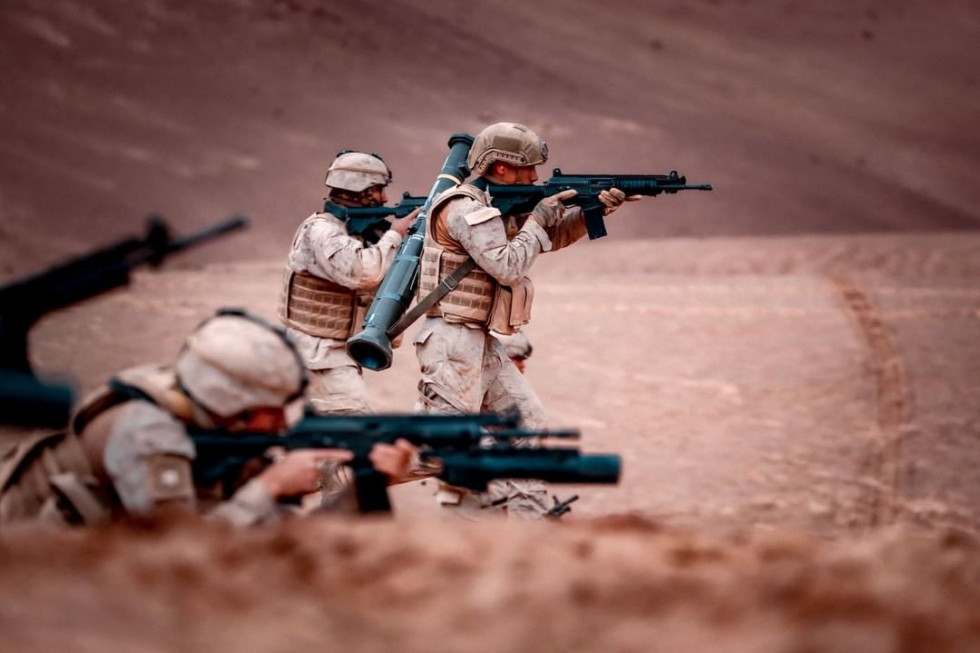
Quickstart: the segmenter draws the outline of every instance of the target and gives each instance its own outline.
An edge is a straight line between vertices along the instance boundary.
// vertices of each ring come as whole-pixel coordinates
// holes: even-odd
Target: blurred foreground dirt
[[[921,536],[894,529],[846,542],[822,543],[793,533],[723,539],[667,529],[637,518],[610,518],[581,524],[467,524],[448,529],[426,522],[390,522],[308,522],[281,529],[235,533],[198,524],[40,536],[32,532],[6,534],[0,543],[0,632],[5,651],[150,652],[343,650],[348,651],[764,651],[768,652],[859,651],[863,653],[973,651],[980,647],[980,550],[975,542],[947,532]]]

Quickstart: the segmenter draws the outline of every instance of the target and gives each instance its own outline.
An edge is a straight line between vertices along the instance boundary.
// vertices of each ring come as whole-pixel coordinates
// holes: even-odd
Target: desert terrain
[[[324,169],[341,148],[377,151],[395,171],[388,198],[426,193],[445,156],[448,137],[500,120],[522,121],[546,137],[552,156],[541,172],[681,173],[716,190],[645,199],[608,218],[609,236],[542,257],[535,266],[536,299],[527,372],[556,427],[581,428],[583,450],[621,454],[624,476],[617,486],[554,487],[559,496],[582,495],[562,522],[464,521],[438,512],[427,483],[395,488],[393,519],[311,520],[243,533],[195,522],[132,523],[94,531],[53,532],[26,525],[0,533],[0,648],[4,651],[292,651],[314,647],[358,651],[980,651],[980,185],[980,8],[966,0],[800,3],[744,0],[497,3],[287,0],[6,1],[0,9],[0,283],[142,231],[144,215],[159,211],[176,233],[186,233],[242,211],[250,217],[249,229],[135,273],[129,286],[53,314],[32,330],[31,355],[38,374],[70,380],[82,395],[125,366],[172,359],[186,334],[219,306],[244,306],[273,319],[284,256],[296,225],[322,203]],[[379,410],[410,411],[418,374],[409,345],[398,350],[391,370],[365,373]]]

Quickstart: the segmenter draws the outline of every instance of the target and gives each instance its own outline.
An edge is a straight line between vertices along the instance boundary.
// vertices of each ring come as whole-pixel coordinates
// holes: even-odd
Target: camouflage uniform
[[[303,369],[294,351],[284,356],[287,343],[268,333],[258,333],[263,327],[237,317],[220,317],[205,323],[187,342],[175,369],[149,366],[127,369],[80,404],[69,432],[32,437],[0,453],[0,524],[28,520],[91,525],[104,523],[124,513],[143,514],[168,505],[191,506],[213,518],[242,526],[277,521],[284,513],[257,478],[231,489],[195,487],[191,468],[196,449],[187,434],[189,428],[214,428],[214,423],[201,402],[217,415],[232,415],[251,406],[279,406],[302,394]],[[223,348],[215,357],[215,344]]]
[[[504,346],[509,358],[523,360],[529,358],[533,350],[533,347],[524,332],[516,332],[516,333],[505,335],[494,333],[494,337],[498,339]]]
[[[539,430],[546,426],[545,412],[537,394],[510,359],[504,345],[489,333],[491,329],[503,334],[513,334],[529,321],[534,288],[526,274],[539,254],[566,247],[586,234],[583,214],[576,208],[568,209],[554,226],[546,228],[533,219],[504,216],[490,206],[490,197],[477,186],[463,185],[444,193],[434,201],[427,228],[419,292],[422,297],[469,257],[478,265],[429,312],[414,341],[421,370],[417,411],[433,413],[459,413],[502,411],[517,405],[526,427]],[[501,481],[492,483],[488,493],[479,497],[442,484],[438,500],[445,505],[480,506],[506,502],[509,512],[529,517],[538,516],[549,509],[547,491],[543,483],[520,481]],[[532,164],[543,162],[547,155],[542,141],[540,161],[523,161]],[[479,135],[470,159],[479,146]]]
[[[402,236],[393,230],[386,231],[376,244],[366,247],[360,238],[348,235],[344,222],[329,213],[316,213],[305,220],[298,229],[288,257],[285,286],[280,303],[280,317],[300,352],[310,373],[308,399],[318,413],[363,413],[371,410],[360,367],[346,352],[346,341],[358,328],[373,298],[373,291],[380,284],[402,241]]]
[[[288,258],[283,290],[280,297],[279,316],[299,348],[310,373],[308,392],[309,403],[319,413],[370,413],[368,393],[359,366],[346,352],[346,340],[360,329],[363,318],[373,299],[373,294],[393,260],[403,238],[394,230],[387,230],[374,245],[365,244],[361,237],[349,235],[345,223],[330,213],[316,213],[305,220],[296,231]],[[391,181],[391,172],[378,155],[348,151],[340,153],[328,170],[324,185],[331,189],[331,198],[337,192],[345,194],[354,205],[365,201],[363,193],[373,186],[385,187]]]
[[[543,429],[546,422],[543,406],[527,380],[511,362],[506,347],[490,333],[489,325],[444,312],[444,300],[429,312],[414,340],[422,374],[418,410],[425,412],[454,412],[501,411],[517,404],[527,428]],[[455,243],[477,262],[480,269],[502,285],[508,282],[530,288],[530,280],[524,276],[540,253],[565,247],[586,234],[584,219],[577,209],[569,210],[564,221],[557,227],[547,230],[528,219],[509,241],[506,227],[499,214],[486,221],[470,226],[465,217],[482,208],[481,203],[469,197],[453,197],[450,190],[444,210],[435,216],[426,235],[427,247],[436,230],[445,233],[445,243],[451,246]],[[423,278],[419,291],[424,294],[432,285]],[[509,217],[508,222],[516,226],[517,220]],[[534,296],[532,289],[525,295]]]

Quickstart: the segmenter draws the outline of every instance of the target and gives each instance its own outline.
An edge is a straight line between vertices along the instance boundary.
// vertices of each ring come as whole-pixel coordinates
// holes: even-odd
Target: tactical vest
[[[91,431],[85,432],[86,427],[101,414],[116,406],[131,400],[142,400],[154,404],[185,424],[193,424],[206,428],[210,427],[195,410],[192,400],[181,390],[173,367],[146,365],[127,369],[119,373],[104,386],[83,400],[71,423],[73,433],[80,436],[84,433],[79,439],[92,467],[101,466],[101,462],[91,460],[95,452],[100,456],[105,450],[107,443],[99,440]],[[203,512],[231,496],[235,488],[225,487],[226,480],[222,479],[210,487],[195,486],[198,509]]]
[[[179,418],[192,415],[192,406],[189,399],[178,389],[174,371],[154,366],[144,366],[127,370],[85,399],[72,420],[70,432],[39,435],[25,439],[0,452],[0,523],[35,519],[88,526],[107,522],[119,507],[119,501],[111,487],[99,481],[95,463],[88,452],[104,450],[105,442],[83,442],[80,437],[86,427],[99,415],[113,407],[133,399],[143,399],[159,405]]]
[[[279,297],[278,316],[281,322],[291,328],[316,337],[345,340],[359,331],[365,315],[373,299],[373,293],[358,291],[308,273],[297,272],[287,269]]]
[[[107,522],[112,514],[112,498],[92,474],[88,461],[77,438],[70,434],[61,432],[38,435],[27,438],[0,452],[0,525],[16,521],[37,520],[60,523],[94,525]]]
[[[71,430],[74,435],[80,436],[88,425],[98,416],[111,408],[130,400],[137,399],[148,401],[164,409],[179,420],[186,422],[193,421],[194,413],[193,404],[188,396],[181,391],[177,382],[176,373],[172,368],[156,365],[146,365],[127,369],[119,373],[108,383],[83,399],[71,422]]]
[[[477,267],[461,280],[458,285],[426,312],[428,316],[451,317],[460,322],[477,324],[503,334],[514,333],[530,320],[530,311],[533,300],[533,286],[527,277],[522,278],[519,285],[511,287],[503,286],[481,268]],[[451,200],[466,197],[475,200],[486,207],[490,207],[488,194],[471,185],[465,184],[445,192],[435,200],[429,214],[434,217],[428,221],[425,245],[423,249],[419,282],[418,296],[423,297],[433,290],[442,280],[470,258],[461,245],[455,242],[445,248],[436,240],[435,233],[437,220],[435,219]]]

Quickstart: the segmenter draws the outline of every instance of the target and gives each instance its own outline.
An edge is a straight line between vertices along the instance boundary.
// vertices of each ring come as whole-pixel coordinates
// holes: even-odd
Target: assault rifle
[[[400,201],[392,206],[368,207],[345,207],[330,201],[324,203],[324,212],[330,213],[346,223],[347,232],[351,235],[361,237],[366,241],[373,244],[378,240],[379,236],[390,228],[390,223],[386,218],[390,216],[397,218],[402,218],[408,215],[417,208],[423,206],[427,198],[423,196],[413,196],[406,190]]]
[[[281,447],[287,450],[318,448],[346,449],[355,455],[349,464],[354,472],[356,496],[361,513],[390,512],[391,506],[387,493],[388,478],[373,468],[367,456],[376,443],[393,443],[401,437],[420,448],[422,459],[437,461],[442,466],[438,476],[450,484],[478,491],[484,491],[491,480],[502,478],[532,478],[554,483],[615,483],[619,480],[621,463],[618,455],[583,454],[576,448],[517,448],[515,442],[528,438],[578,439],[578,431],[529,431],[520,428],[518,416],[510,414],[428,415],[424,414],[333,416],[319,416],[309,413],[283,436],[260,434],[232,434],[217,431],[191,432],[197,453],[193,468],[196,483],[205,487],[222,482],[226,495],[230,495],[246,464],[266,454],[271,448]]]
[[[530,213],[540,200],[565,190],[573,189],[578,191],[578,195],[568,200],[566,205],[577,205],[582,208],[590,240],[607,235],[604,222],[604,206],[599,200],[600,191],[616,188],[628,195],[655,196],[665,193],[673,194],[683,190],[712,190],[712,184],[687,185],[686,178],[671,170],[667,175],[655,175],[563,174],[561,168],[555,168],[552,177],[542,185],[509,185],[487,184],[486,189],[493,199],[491,203],[505,215]]]
[[[555,168],[553,177],[541,185],[503,185],[488,183],[482,179],[473,183],[491,195],[491,204],[504,215],[519,215],[529,213],[540,200],[564,190],[573,189],[578,190],[578,195],[568,200],[567,205],[577,205],[582,207],[590,240],[607,235],[603,219],[605,206],[598,199],[600,191],[616,188],[629,195],[655,196],[662,194],[674,194],[683,190],[696,190],[709,191],[713,189],[711,184],[687,185],[686,178],[673,171],[665,175],[579,175],[563,174],[560,168]],[[384,217],[392,215],[402,217],[424,203],[425,198],[411,195],[406,191],[399,203],[393,206],[344,208],[334,205],[340,212],[331,209],[332,213],[348,221],[348,232],[353,233],[352,227],[360,233],[372,227],[378,227],[382,232],[389,227]]]
[[[238,215],[189,236],[174,239],[164,221],[157,214],[147,217],[147,234],[142,237],[131,237],[31,276],[17,280],[0,288],[0,423],[60,427],[66,423],[71,408],[72,392],[69,386],[44,383],[35,376],[30,365],[28,353],[28,334],[33,325],[46,314],[127,284],[133,268],[146,264],[156,267],[168,256],[242,227],[246,224],[246,217]]]

